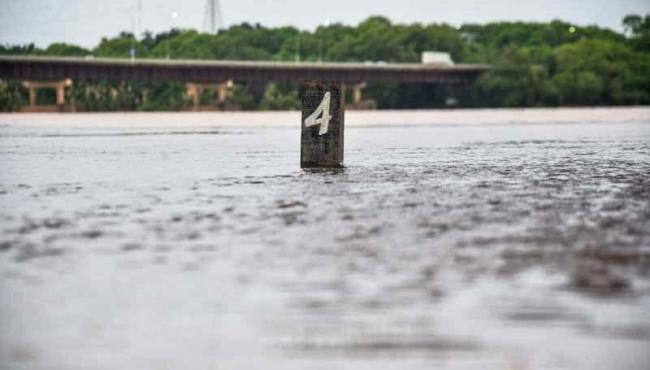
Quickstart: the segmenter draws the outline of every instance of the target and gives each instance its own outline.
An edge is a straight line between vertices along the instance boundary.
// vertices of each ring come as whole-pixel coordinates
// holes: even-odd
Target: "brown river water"
[[[302,171],[299,167],[300,113],[231,113],[0,114],[0,368],[5,369],[603,369],[650,369],[650,108],[601,109],[570,109],[346,112],[345,169],[333,171]]]

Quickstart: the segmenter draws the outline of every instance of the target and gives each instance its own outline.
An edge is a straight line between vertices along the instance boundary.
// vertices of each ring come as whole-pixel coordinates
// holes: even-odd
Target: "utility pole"
[[[137,32],[139,35],[141,31],[142,33],[142,0],[137,0]],[[137,39],[137,34],[136,37]]]
[[[223,23],[220,4],[219,0],[207,0],[205,9],[204,18],[204,31],[208,33],[215,34],[223,27]]]
[[[300,36],[298,33],[298,36],[296,38],[296,49],[295,62],[298,63],[301,61],[300,52]]]

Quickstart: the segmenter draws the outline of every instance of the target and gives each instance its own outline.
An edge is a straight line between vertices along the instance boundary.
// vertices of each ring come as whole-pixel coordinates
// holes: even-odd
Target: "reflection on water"
[[[438,112],[419,112],[410,126],[354,124],[354,118],[382,117],[380,113],[347,117],[351,123],[346,130],[346,169],[300,171],[299,166],[299,128],[282,124],[261,127],[263,115],[247,126],[209,121],[214,115],[173,114],[175,125],[157,123],[158,115],[95,115],[99,126],[81,127],[73,122],[81,116],[0,116],[10,124],[0,127],[0,271],[3,276],[0,285],[0,359],[9,369],[166,368],[246,368],[309,369],[331,368],[576,369],[643,369],[649,363],[650,327],[650,111],[636,110],[598,113],[612,121],[592,123],[594,112],[567,111],[573,122],[557,123],[535,111],[519,112],[522,121],[537,120],[520,126],[511,111],[504,111],[501,123],[493,114],[484,125],[475,125],[476,111],[457,112],[450,125],[425,124],[427,114],[435,122]]]

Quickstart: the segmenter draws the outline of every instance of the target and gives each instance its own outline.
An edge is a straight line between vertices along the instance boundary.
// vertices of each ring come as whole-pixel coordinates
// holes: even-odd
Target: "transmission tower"
[[[223,21],[222,17],[220,4],[219,0],[207,0],[204,14],[203,29],[204,31],[212,34],[216,34],[223,26]]]

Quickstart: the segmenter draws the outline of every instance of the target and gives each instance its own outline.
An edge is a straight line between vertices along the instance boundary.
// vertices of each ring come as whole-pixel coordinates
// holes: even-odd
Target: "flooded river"
[[[0,116],[0,361],[3,369],[529,369],[649,369],[650,359],[650,108],[372,112],[347,112],[345,170],[304,172],[299,167],[299,113],[44,114]]]

